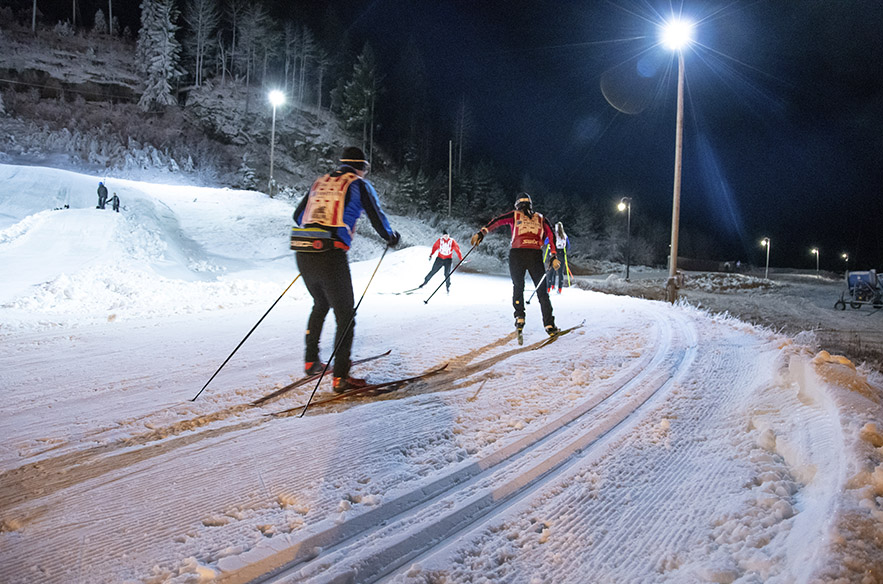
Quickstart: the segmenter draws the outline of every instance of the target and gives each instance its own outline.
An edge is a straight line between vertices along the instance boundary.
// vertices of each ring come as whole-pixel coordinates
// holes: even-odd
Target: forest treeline
[[[598,198],[580,199],[550,190],[526,175],[516,175],[493,160],[471,158],[469,145],[480,127],[471,112],[469,95],[460,96],[455,112],[439,113],[431,108],[426,63],[415,42],[409,42],[395,63],[381,63],[369,40],[357,47],[339,16],[329,9],[320,27],[310,27],[296,16],[274,17],[265,5],[253,0],[141,0],[138,30],[119,26],[113,0],[101,1],[90,16],[74,0],[70,19],[42,23],[36,2],[24,1],[6,10],[19,27],[50,28],[55,35],[98,44],[110,39],[130,48],[134,69],[142,82],[136,104],[152,120],[166,119],[186,126],[177,139],[163,131],[151,150],[143,144],[151,139],[134,140],[143,155],[155,161],[169,157],[171,167],[200,173],[209,178],[225,175],[209,167],[232,164],[229,156],[224,159],[202,138],[188,137],[187,114],[194,114],[210,138],[255,151],[270,140],[265,97],[270,88],[284,91],[288,111],[300,111],[298,120],[339,127],[369,155],[385,197],[398,213],[446,216],[474,226],[510,208],[517,192],[530,192],[538,208],[554,221],[562,221],[571,237],[574,256],[625,263],[627,250],[632,264],[659,265],[666,262],[669,239],[668,225],[636,213],[631,216],[631,233],[626,232],[626,218],[611,201]],[[276,129],[277,167],[282,176],[301,177],[288,188],[280,184],[281,193],[298,197],[311,168],[327,163],[341,138],[331,130],[297,131],[283,123]],[[239,186],[262,189],[266,186],[265,166],[256,155],[243,153],[236,163]],[[680,248],[686,256],[708,257],[715,247],[707,236],[681,231]],[[34,105],[6,97],[7,113],[20,114]],[[58,128],[57,132],[89,134],[95,124],[80,128]],[[119,134],[117,151],[131,147],[132,137]],[[89,158],[102,159],[93,152],[107,150],[98,137]],[[209,108],[211,94],[230,97]],[[374,139],[381,117],[384,130],[382,142]],[[129,167],[144,164],[140,158],[128,155]]]

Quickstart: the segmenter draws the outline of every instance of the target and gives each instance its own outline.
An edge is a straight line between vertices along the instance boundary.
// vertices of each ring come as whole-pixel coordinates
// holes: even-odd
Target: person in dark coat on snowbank
[[[106,187],[103,182],[99,182],[99,185],[97,190],[98,196],[98,204],[96,208],[101,209],[105,209],[108,196],[108,191]]]

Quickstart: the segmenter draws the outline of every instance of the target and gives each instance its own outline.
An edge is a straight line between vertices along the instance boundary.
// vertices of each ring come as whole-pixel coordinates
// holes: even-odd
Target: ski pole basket
[[[835,302],[835,309],[845,310],[847,304],[854,309],[858,309],[865,305],[870,305],[877,309],[883,308],[883,288],[875,270],[866,271],[847,271],[845,276],[846,290],[841,293],[840,299]]]

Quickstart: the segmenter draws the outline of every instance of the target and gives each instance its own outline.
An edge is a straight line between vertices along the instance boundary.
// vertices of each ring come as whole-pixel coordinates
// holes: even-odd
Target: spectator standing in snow
[[[566,235],[562,222],[557,222],[554,231],[554,238],[556,254],[559,259],[559,265],[558,269],[550,269],[547,279],[548,281],[548,291],[551,292],[556,286],[556,280],[559,295],[564,284],[564,278],[567,274],[568,269],[567,262],[567,250],[569,247],[569,239]],[[561,258],[565,258],[562,264]]]
[[[108,196],[108,191],[106,187],[103,182],[99,182],[99,185],[97,190],[98,194],[98,202],[97,209],[105,209],[106,204]]]
[[[291,246],[296,252],[296,260],[305,284],[314,302],[307,324],[305,348],[305,370],[307,374],[321,373],[326,367],[320,360],[319,341],[325,318],[330,308],[334,311],[336,326],[335,346],[336,350],[333,368],[333,388],[336,393],[367,385],[366,380],[350,377],[349,372],[355,322],[353,287],[347,257],[356,223],[364,211],[375,230],[393,248],[401,237],[390,226],[387,218],[381,209],[374,186],[364,178],[370,166],[362,150],[356,147],[348,147],[343,150],[339,168],[317,179],[294,212],[294,221],[298,227],[292,229]]]
[[[524,295],[525,272],[529,273],[537,289],[537,296],[540,303],[545,330],[550,336],[556,334],[559,330],[555,325],[552,308],[548,292],[542,282],[545,272],[542,249],[544,240],[553,241],[554,234],[550,223],[544,216],[533,210],[530,196],[526,193],[521,193],[515,203],[515,210],[499,216],[493,219],[471,238],[471,244],[476,247],[488,232],[505,225],[511,228],[511,237],[509,259],[509,268],[513,286],[513,301],[516,331],[520,334],[525,322]],[[560,266],[556,251],[550,253],[550,266],[557,270]]]
[[[441,237],[433,244],[429,259],[431,260],[434,254],[437,254],[432,268],[418,288],[421,288],[427,284],[435,273],[444,267],[446,290],[449,294],[450,288],[450,277],[452,262],[452,257],[455,252],[462,262],[463,257],[459,246],[455,240],[450,237],[446,229],[444,229]]]
[[[119,198],[115,192],[114,193],[112,199],[111,197],[111,202],[113,211],[118,212],[119,212],[119,206],[120,202]]]

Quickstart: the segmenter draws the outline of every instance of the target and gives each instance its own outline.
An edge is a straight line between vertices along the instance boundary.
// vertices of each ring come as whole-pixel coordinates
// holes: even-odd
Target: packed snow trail
[[[569,547],[580,543],[590,558],[607,558],[596,567],[597,574],[614,574],[634,554],[648,556],[637,543],[636,526],[659,525],[642,533],[657,540],[651,564],[637,563],[624,578],[645,578],[678,568],[678,558],[711,536],[710,522],[718,513],[722,493],[744,493],[753,465],[728,462],[702,466],[696,448],[707,460],[734,444],[716,425],[735,416],[726,406],[768,382],[780,353],[751,329],[702,322],[706,317],[686,314],[657,303],[633,303],[626,328],[576,332],[541,350],[512,349],[511,335],[461,353],[447,379],[433,380],[409,393],[376,402],[365,400],[308,416],[301,424],[268,418],[249,406],[231,413],[209,401],[198,418],[187,417],[192,407],[178,407],[177,422],[164,426],[148,421],[159,412],[129,423],[129,436],[87,449],[43,456],[2,475],[3,508],[17,508],[25,523],[67,522],[74,531],[92,531],[88,541],[75,545],[66,529],[43,534],[37,563],[50,575],[72,576],[74,549],[96,575],[145,578],[144,573],[118,571],[131,545],[141,548],[140,556],[176,541],[221,581],[244,582],[284,568],[280,581],[329,581],[343,572],[357,582],[373,581],[403,569],[397,578],[417,578],[443,557],[451,581],[469,580],[476,568],[451,559],[450,541],[469,535],[482,548],[488,525],[518,523],[524,505],[547,526],[547,542],[557,541],[561,511],[545,500],[579,476],[603,477],[608,468],[621,467],[608,480],[619,486],[580,522],[560,534]],[[137,509],[118,508],[113,502],[142,491],[151,494],[151,505]],[[634,448],[651,435],[649,464],[636,466]],[[93,532],[103,517],[123,529]],[[215,462],[208,469],[186,463],[194,456]],[[160,582],[188,566],[162,567]],[[647,501],[632,512],[636,517],[625,521],[623,511],[638,500]],[[66,504],[91,512],[75,521]],[[505,424],[494,403],[509,403]],[[790,479],[785,505],[793,505],[794,481]],[[605,550],[599,533],[616,533]],[[153,522],[150,539],[143,538],[143,526]],[[648,467],[661,476],[653,481],[645,477]],[[661,489],[658,504],[652,504],[655,489]],[[223,485],[211,486],[220,471]],[[474,400],[477,383],[487,383]],[[253,395],[240,393],[241,406]],[[252,529],[260,537],[242,539]],[[581,481],[576,491],[588,497]],[[362,476],[356,468],[375,469]],[[241,541],[234,549],[224,541]],[[540,389],[522,393],[524,386]]]
[[[462,272],[452,279],[452,291],[426,305],[421,297],[388,294],[420,283],[429,247],[416,246],[388,253],[357,317],[354,357],[370,356],[389,349],[391,355],[353,368],[374,383],[416,375],[447,363],[444,373],[390,394],[326,403],[302,418],[267,415],[305,401],[313,386],[304,384],[259,408],[250,403],[302,377],[303,333],[311,302],[304,288],[296,284],[195,403],[191,398],[297,272],[283,241],[291,206],[249,193],[116,181],[127,212],[119,214],[93,209],[95,177],[0,166],[0,216],[10,223],[0,231],[0,259],[15,261],[15,276],[0,283],[0,436],[0,563],[4,583],[360,582],[739,582],[883,582],[883,397],[878,378],[844,360],[783,336],[690,308],[569,288],[552,298],[557,324],[564,328],[585,320],[586,326],[537,349],[547,339],[537,307],[528,310],[524,347],[514,341],[509,278]],[[350,256],[355,290],[363,290],[376,265],[380,244],[363,233]],[[432,231],[411,219],[391,219],[415,240]],[[329,318],[322,339],[322,356],[330,354],[335,327]],[[63,190],[83,207],[53,211]],[[25,200],[9,195],[24,188],[35,191]],[[316,397],[332,395],[326,379]]]

